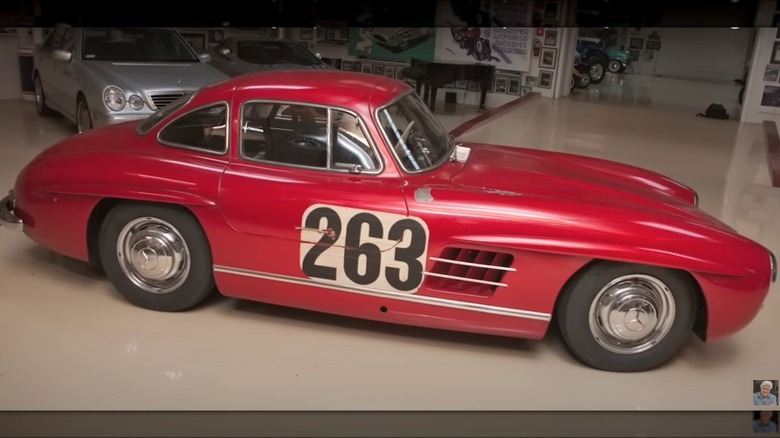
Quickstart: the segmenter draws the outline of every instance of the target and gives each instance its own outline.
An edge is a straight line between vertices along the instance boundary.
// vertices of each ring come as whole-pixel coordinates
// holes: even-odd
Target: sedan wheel
[[[620,61],[616,60],[610,60],[608,66],[608,70],[613,73],[617,73],[622,71],[623,67]]]
[[[596,265],[577,276],[569,287],[563,292],[557,308],[557,316],[562,335],[572,353],[583,363],[602,370],[624,372],[645,371],[661,365],[673,357],[688,339],[695,319],[696,299],[693,282],[686,274],[656,267],[605,263]]]
[[[83,97],[79,97],[77,104],[77,112],[76,117],[77,121],[76,125],[78,133],[84,132],[93,128],[91,117],[88,105],[86,101]]]
[[[46,104],[46,100],[40,76],[36,74],[34,81],[34,94],[37,113],[41,116],[48,116],[52,114],[52,112]]]
[[[214,288],[213,269],[208,242],[198,222],[187,212],[170,207],[137,203],[119,204],[110,211],[102,225],[100,235],[100,257],[107,275],[117,289],[127,300],[140,307],[163,311],[177,311],[189,309],[202,301]]]

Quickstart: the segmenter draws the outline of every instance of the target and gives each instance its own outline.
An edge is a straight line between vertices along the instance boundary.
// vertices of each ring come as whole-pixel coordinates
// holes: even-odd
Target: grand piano
[[[438,89],[453,82],[465,80],[479,83],[481,92],[479,108],[484,111],[487,91],[495,78],[495,65],[472,63],[432,62],[415,59],[411,59],[411,65],[403,71],[404,76],[415,80],[417,93],[421,95],[432,111],[435,110],[436,97]]]

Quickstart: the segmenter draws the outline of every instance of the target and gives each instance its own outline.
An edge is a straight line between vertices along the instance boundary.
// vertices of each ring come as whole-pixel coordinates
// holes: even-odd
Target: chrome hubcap
[[[620,354],[635,354],[648,350],[666,337],[672,326],[675,315],[675,304],[670,289],[659,279],[646,275],[635,274],[617,278],[604,287],[594,300],[590,308],[589,326],[591,333],[600,345],[609,351]]]
[[[137,286],[151,293],[160,294],[171,292],[180,286],[187,279],[191,264],[189,250],[181,234],[170,224],[160,219],[149,217],[135,219],[127,224],[120,232],[117,241],[117,253],[120,265],[128,278]]]
[[[602,65],[597,63],[598,64],[593,64],[591,67],[592,76],[597,79],[601,77],[604,74]]]
[[[609,66],[610,70],[614,72],[620,69],[621,65],[619,62],[620,61],[613,61],[615,60],[611,61]]]

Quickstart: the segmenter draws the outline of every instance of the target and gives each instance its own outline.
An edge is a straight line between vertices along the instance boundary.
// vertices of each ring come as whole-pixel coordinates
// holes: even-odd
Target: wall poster
[[[416,27],[418,28],[349,28],[348,55],[355,57],[361,57],[408,62],[413,58],[425,61],[434,61],[436,39],[434,37],[436,32],[435,28]]]
[[[529,72],[531,64],[531,28],[507,28],[453,27],[453,28],[438,28],[436,42],[436,61],[445,62],[472,63],[479,63],[490,64],[502,69],[523,72]]]

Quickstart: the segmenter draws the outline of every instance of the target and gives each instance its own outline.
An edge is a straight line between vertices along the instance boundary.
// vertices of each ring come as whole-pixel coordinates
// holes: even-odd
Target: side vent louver
[[[513,260],[513,255],[482,250],[455,248],[446,248],[440,257],[429,257],[435,263],[430,272],[426,272],[427,284],[431,288],[453,292],[489,296],[499,287],[507,287],[502,281],[507,272],[516,270],[511,267]]]

